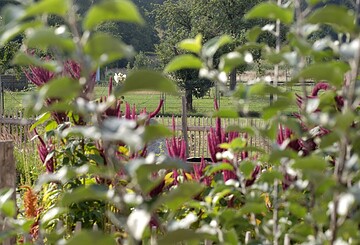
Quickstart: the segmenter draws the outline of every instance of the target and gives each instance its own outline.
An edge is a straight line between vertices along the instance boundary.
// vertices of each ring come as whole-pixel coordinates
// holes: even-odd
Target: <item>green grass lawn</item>
[[[125,95],[125,101],[132,105],[135,104],[138,110],[145,108],[149,111],[154,110],[158,105],[160,98],[160,94],[156,92],[153,93],[149,92],[144,93],[140,92],[141,93],[136,93]],[[6,114],[13,114],[22,110],[24,106],[22,97],[30,92],[26,91],[16,92],[5,91],[4,98],[4,110]],[[194,98],[193,101],[194,112],[188,112],[188,115],[198,116],[209,115],[214,111],[213,98],[207,95],[202,98]],[[181,96],[166,95],[165,100],[164,107],[161,112],[161,114],[170,115],[181,115]],[[269,105],[269,97],[265,96],[263,97],[258,96],[250,98],[248,102],[248,111],[261,112],[263,108]],[[236,100],[231,97],[220,96],[220,108],[232,109],[236,109]],[[95,88],[95,97],[99,98],[102,96],[106,96],[108,92],[108,88],[99,86]],[[297,110],[297,106],[294,104],[290,106],[287,112],[292,112]],[[297,86],[293,86],[291,91],[300,93],[301,88]]]

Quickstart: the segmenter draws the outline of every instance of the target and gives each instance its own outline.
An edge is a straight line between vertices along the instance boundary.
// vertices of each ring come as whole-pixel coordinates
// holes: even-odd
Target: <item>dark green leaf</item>
[[[328,24],[332,26],[338,30],[341,31],[352,33],[354,32],[356,27],[355,23],[355,19],[354,12],[342,6],[329,4],[321,8],[319,8],[315,11],[307,18],[306,22],[313,24]]]
[[[167,73],[172,72],[183,69],[200,69],[202,66],[202,61],[197,57],[191,54],[183,54],[185,55],[181,55],[177,56],[170,61],[165,68],[164,71],[165,72]]]
[[[267,3],[262,3],[257,5],[248,12],[245,17],[248,19],[261,18],[272,20],[276,20],[279,19],[282,23],[287,24],[291,24],[293,20],[293,13],[294,13],[293,9],[289,8],[285,8],[278,6],[274,3],[270,2],[265,2]]]
[[[107,1],[103,1],[95,5],[89,10],[84,19],[83,24],[84,29],[88,30],[94,28],[98,25],[106,21],[117,21],[137,23],[142,24],[143,20],[140,14],[137,9],[136,5],[130,1],[126,0],[109,0]]]
[[[90,244],[98,244],[115,245],[117,244],[114,238],[112,235],[108,235],[103,233],[103,232],[98,231],[82,230],[70,238],[66,243],[68,245]]]
[[[155,202],[152,207],[153,210],[160,206],[160,205],[164,205],[170,209],[174,211],[176,210],[195,197],[205,188],[201,184],[194,182],[186,182],[181,184],[167,193],[159,197]]]
[[[115,94],[117,96],[124,94],[128,92],[138,91],[142,91],[146,90],[177,94],[177,88],[175,84],[169,79],[162,74],[154,71],[144,70],[137,70],[137,71],[130,73],[127,77],[122,87],[116,89]]]

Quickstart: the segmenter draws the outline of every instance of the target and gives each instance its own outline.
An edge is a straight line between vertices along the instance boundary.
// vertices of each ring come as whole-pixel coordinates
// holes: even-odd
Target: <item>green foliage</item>
[[[122,104],[121,96],[132,91],[147,90],[177,94],[177,87],[171,77],[152,70],[135,69],[127,77],[123,85],[110,92],[108,97],[94,101],[94,72],[97,67],[133,54],[131,48],[110,35],[94,30],[106,21],[117,21],[141,23],[142,19],[135,5],[126,0],[97,1],[77,23],[77,15],[71,1],[41,0],[31,4],[5,8],[6,22],[1,31],[0,41],[5,44],[20,34],[24,36],[23,45],[48,52],[54,62],[44,63],[36,53],[31,55],[18,54],[15,59],[18,64],[37,66],[55,73],[35,92],[27,98],[28,114],[42,113],[34,127],[43,127],[39,149],[40,156],[49,172],[39,177],[35,189],[39,193],[24,197],[24,209],[16,218],[16,204],[11,200],[14,190],[0,192],[0,213],[7,217],[6,229],[0,232],[0,242],[9,237],[29,234],[34,242],[57,244],[115,243],[115,235],[120,243],[133,244],[156,242],[163,244],[178,242],[190,244],[212,243],[225,244],[242,243],[246,239],[255,244],[306,243],[316,244],[359,243],[359,160],[359,103],[358,82],[360,57],[358,15],[341,6],[327,5],[317,9],[312,6],[318,1],[311,1],[309,6],[288,5],[280,6],[270,3],[261,3],[248,12],[247,18],[264,18],[269,21],[279,20],[289,31],[287,42],[281,44],[281,32],[268,26],[254,29],[246,34],[233,29],[236,19],[244,16],[232,16],[228,8],[243,12],[255,3],[236,2],[182,0],[177,2],[166,1],[157,14],[158,27],[164,30],[163,42],[158,46],[160,59],[169,62],[166,71],[171,72],[184,89],[200,85],[204,89],[190,92],[200,95],[214,83],[220,86],[227,82],[227,73],[238,66],[252,62],[252,48],[260,49],[269,64],[275,64],[275,79],[277,75],[277,65],[286,64],[293,69],[292,82],[300,82],[304,93],[296,95],[268,83],[269,79],[261,77],[255,81],[238,86],[236,91],[223,90],[233,96],[241,113],[246,115],[251,96],[274,96],[273,104],[262,109],[263,126],[247,128],[236,124],[225,131],[216,119],[216,127],[211,129],[208,138],[213,163],[196,165],[177,159],[146,153],[146,146],[155,140],[172,134],[163,126],[149,125],[151,115],[144,113],[137,115],[127,107],[121,116],[113,112]],[[207,29],[203,24],[214,15],[211,4],[218,8],[220,3],[224,4],[215,23],[223,27],[221,20],[227,23],[224,12],[234,24],[227,34],[213,38],[210,24]],[[332,26],[339,34],[339,41],[326,38],[313,42],[311,34],[324,24]],[[247,135],[238,132],[264,137],[272,142],[272,149],[268,152],[247,146]],[[264,31],[276,36],[275,50],[270,43],[254,43]],[[182,158],[184,151],[176,138],[171,138],[172,154]],[[54,14],[63,20],[64,27],[48,27],[47,18]],[[97,223],[101,231],[75,231],[76,221],[81,221],[86,229]],[[234,117],[239,111],[220,110],[214,116]],[[69,58],[78,64],[70,74],[64,72]],[[312,79],[316,88],[309,95],[305,85],[305,79]],[[284,113],[295,104],[300,105],[295,118]],[[117,234],[105,232],[114,224]],[[209,15],[198,15],[205,5]],[[249,23],[243,19],[240,25],[247,28]],[[64,229],[55,228],[60,221],[64,224]],[[204,26],[202,35],[195,35]],[[342,16],[341,21],[336,21],[335,16]],[[246,35],[250,43],[242,42]],[[341,38],[343,34],[348,36],[348,41]],[[35,214],[29,215],[31,207]]]

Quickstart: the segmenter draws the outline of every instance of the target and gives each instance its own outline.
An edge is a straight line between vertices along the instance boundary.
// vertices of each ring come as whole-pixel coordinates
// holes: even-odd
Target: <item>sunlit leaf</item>
[[[178,44],[178,47],[184,50],[192,52],[198,54],[200,51],[202,47],[202,36],[203,35],[199,34],[193,39],[186,39],[182,41]]]
[[[202,61],[197,57],[193,55],[189,54],[183,54],[185,55],[181,55],[177,56],[170,61],[164,69],[164,72],[172,72],[183,69],[200,69],[202,66]]]
[[[292,23],[294,11],[290,8],[285,8],[278,6],[274,3],[270,2],[265,2],[267,3],[262,3],[257,5],[249,11],[246,15],[246,19],[262,18],[271,20],[275,20],[279,19],[282,23],[288,24]]]
[[[169,79],[162,74],[158,72],[147,70],[138,70],[129,74],[126,79],[123,86],[116,89],[115,94],[117,96],[130,92],[137,91],[142,91],[146,90],[151,91],[156,91],[166,93],[170,93],[177,94],[177,88],[173,81]]]

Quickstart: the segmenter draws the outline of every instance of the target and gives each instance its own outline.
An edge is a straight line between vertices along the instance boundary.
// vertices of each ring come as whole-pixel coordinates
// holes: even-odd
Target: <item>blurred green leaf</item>
[[[215,111],[212,115],[212,117],[229,118],[238,118],[239,116],[238,112],[236,110],[232,109],[226,109],[220,108],[219,110]]]
[[[223,36],[213,38],[208,41],[203,45],[202,54],[203,56],[208,57],[213,57],[216,52],[217,52],[219,48],[223,47],[225,45],[229,44],[233,42],[233,39],[228,35],[221,35]]]
[[[255,130],[257,130],[249,126],[230,125],[228,126],[227,126],[225,131],[228,132],[234,132],[245,133],[249,135],[250,136],[255,135]]]
[[[295,202],[291,202],[289,207],[290,212],[294,214],[296,217],[300,219],[305,218],[305,216],[307,213],[307,211],[305,207]]]
[[[132,46],[127,45],[119,40],[108,34],[102,33],[95,33],[89,40],[85,45],[84,48],[85,53],[90,55],[95,63],[96,63],[94,67],[96,67],[104,65],[123,58],[129,58],[134,55],[134,51]]]
[[[181,243],[186,242],[194,241],[198,242],[199,245],[201,241],[202,241],[206,239],[214,239],[216,238],[207,233],[199,231],[199,232],[193,230],[187,229],[178,229],[180,230],[171,231],[169,232],[165,235],[159,238],[157,245],[165,245]]]
[[[345,7],[338,5],[334,5],[328,4],[321,8],[319,8],[309,15],[309,16],[306,20],[307,23],[316,24],[328,24],[330,25],[339,31],[345,31],[343,32],[353,33],[356,27],[355,22],[355,17],[354,12],[350,10]]]
[[[186,183],[182,183],[167,193],[159,197],[152,206],[153,210],[162,205],[164,205],[173,211],[177,210],[179,208],[184,205],[187,201],[189,201],[198,195],[204,188],[205,187],[200,184],[195,182],[184,182]]]
[[[8,25],[9,28],[10,23],[14,23],[24,15],[25,11],[24,6],[22,5],[14,5],[8,4],[10,5],[5,5],[1,10],[1,23],[4,25]]]
[[[65,207],[70,205],[74,203],[78,203],[87,200],[96,200],[109,201],[115,194],[115,192],[102,185],[92,185],[88,186],[81,186],[74,189],[70,192],[68,192],[64,193],[61,199],[60,204]]]
[[[164,69],[164,72],[168,73],[183,69],[200,69],[202,66],[202,61],[197,57],[191,54],[183,54],[185,55],[181,55],[177,56],[170,61],[166,66]]]
[[[355,118],[355,114],[351,111],[347,111],[336,115],[336,122],[335,126],[336,130],[342,130],[343,132],[347,130],[354,124]]]
[[[343,86],[344,79],[344,75],[347,71],[351,70],[350,69],[349,65],[341,61],[329,61],[331,62],[321,63],[315,63],[308,66],[301,71],[293,80],[297,80],[301,78],[306,79],[312,79],[316,81],[326,81],[330,83],[338,88],[342,86]]]
[[[63,29],[66,27],[62,26],[55,29],[53,28],[45,28],[35,29],[31,31],[27,32],[27,37],[26,42],[29,48],[38,48],[44,51],[48,50],[50,48],[60,48],[64,51],[69,52],[73,52],[75,49],[75,45],[73,41],[69,35],[67,35]]]
[[[247,139],[243,137],[238,137],[234,139],[230,142],[230,148],[235,152],[237,152],[243,149],[247,144]]]
[[[25,14],[23,17],[24,19],[30,17],[31,17],[43,14],[52,14],[61,16],[65,16],[68,12],[71,5],[70,4],[70,0],[42,0],[32,4],[29,8],[26,9]]]
[[[138,70],[129,74],[126,79],[123,86],[116,88],[115,95],[118,96],[129,92],[138,91],[142,91],[146,90],[151,91],[156,91],[160,92],[167,93],[177,94],[177,88],[173,81],[169,79],[162,74],[158,72],[147,70]]]
[[[0,213],[4,214],[7,217],[15,217],[16,213],[15,196],[14,189],[10,188],[11,189],[1,189],[0,192]]]
[[[38,93],[44,98],[52,98],[63,99],[67,100],[68,99],[72,99],[76,96],[78,95],[82,88],[79,82],[75,80],[65,77],[59,77],[61,78],[56,78],[51,80],[43,86],[41,88]]]
[[[67,212],[68,210],[65,208],[55,207],[47,210],[42,214],[41,221],[41,225],[45,227],[46,227],[48,223],[60,216]]]
[[[22,24],[17,23],[11,26],[6,28],[3,32],[0,32],[0,46],[2,46],[16,37],[21,34],[26,30],[30,28],[35,28],[40,26],[43,24],[39,21],[28,21],[30,22],[20,23]]]
[[[109,0],[107,1],[102,1],[98,4],[93,5],[91,9],[89,10],[84,18],[83,24],[83,28],[87,30],[95,28],[98,25],[106,21],[116,21],[129,22],[141,24],[144,22],[135,4],[130,1],[126,0]]]
[[[202,36],[203,35],[199,34],[193,39],[186,39],[182,41],[178,44],[178,47],[184,50],[192,52],[198,54],[200,53],[202,46]]]
[[[264,203],[261,203],[249,202],[243,205],[239,210],[241,214],[248,214],[252,213],[256,214],[260,214],[267,211],[266,205],[264,200]]]
[[[234,168],[231,164],[227,163],[215,163],[217,164],[213,164],[206,166],[205,171],[205,175],[208,176],[209,176],[220,171],[226,170],[231,171],[235,170],[234,169]]]
[[[234,51],[236,52],[232,52],[222,55],[220,59],[219,68],[220,70],[225,72],[228,73],[232,71],[235,68],[241,65],[246,63],[245,59],[244,61],[244,57],[241,53]]]
[[[44,113],[40,115],[36,118],[36,122],[32,125],[31,126],[29,130],[29,131],[33,131],[36,127],[44,123],[51,118],[51,114],[48,112],[46,113]]]
[[[285,111],[290,107],[295,104],[294,101],[287,98],[281,97],[278,98],[278,99],[269,106],[263,108],[262,118],[265,120],[269,120],[270,119],[276,115]]]
[[[246,19],[262,18],[271,20],[275,20],[279,19],[282,23],[287,24],[291,24],[293,20],[294,10],[290,8],[285,8],[278,6],[274,3],[270,2],[265,2],[267,3],[261,3],[257,5],[248,12],[245,16]]]
[[[163,125],[159,124],[157,125],[149,125],[145,127],[144,139],[145,143],[147,143],[157,139],[169,137],[173,135],[173,132],[169,129]]]
[[[242,173],[244,174],[245,178],[246,178],[250,177],[255,167],[255,164],[253,162],[249,161],[241,161],[239,168]]]
[[[134,160],[130,162],[126,166],[127,169],[132,176],[136,175],[136,180],[139,185],[144,193],[148,193],[158,186],[163,179],[162,177],[155,179],[151,174],[157,172],[160,170],[166,170],[181,169],[188,170],[190,169],[190,165],[184,162],[177,159],[167,158],[161,160],[163,162],[151,163],[147,163],[144,159],[140,159]]]
[[[81,230],[81,231],[74,234],[66,243],[68,245],[92,244],[116,245],[117,244],[114,237],[111,235],[104,234],[103,232],[97,231],[85,230]]]
[[[257,26],[254,27],[246,32],[246,35],[249,42],[256,42],[259,36],[262,32],[262,31],[261,27]]]
[[[18,52],[15,56],[13,60],[13,64],[19,65],[22,66],[32,66],[41,67],[47,70],[54,72],[60,72],[61,70],[61,66],[58,62],[51,60],[46,60],[45,62],[33,56],[22,52]]]
[[[264,171],[260,176],[259,182],[274,183],[274,180],[283,180],[283,176],[284,177],[282,173],[278,171],[274,170],[267,170],[269,171]]]
[[[292,166],[292,167],[296,169],[300,169],[306,171],[321,171],[325,170],[328,165],[328,163],[322,158],[318,156],[313,155],[311,156],[310,156],[298,159],[295,162]]]

